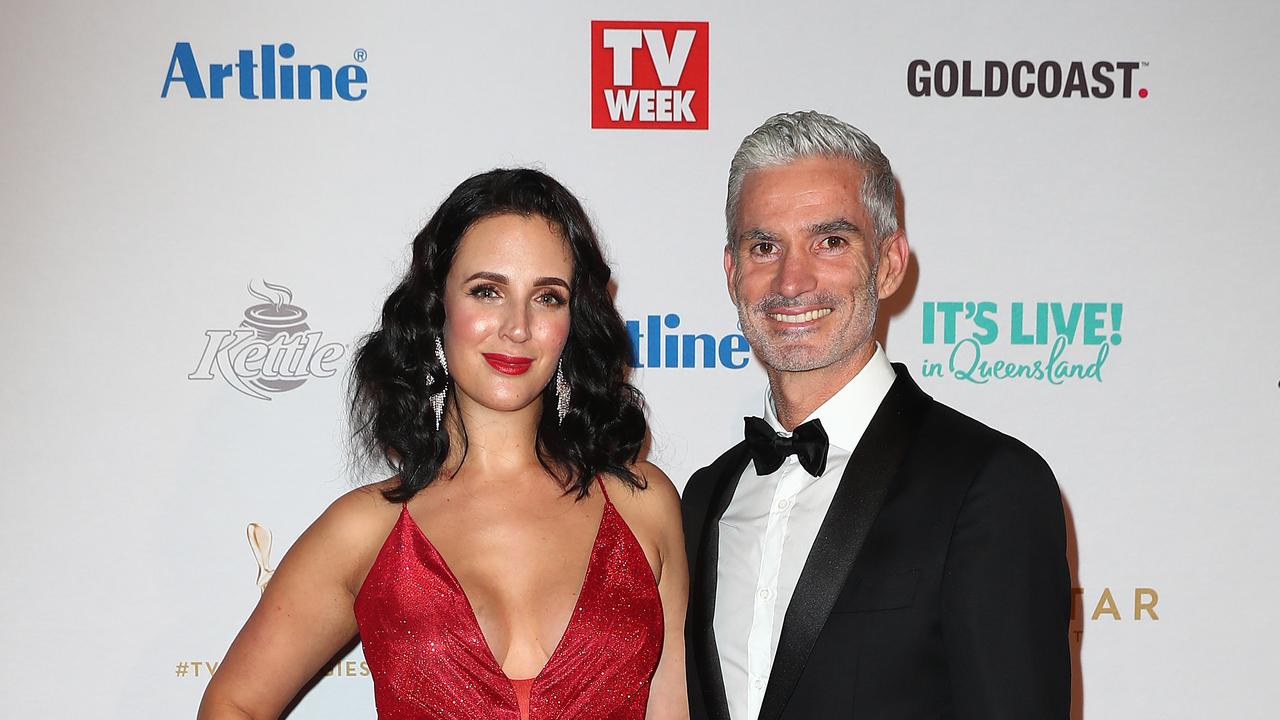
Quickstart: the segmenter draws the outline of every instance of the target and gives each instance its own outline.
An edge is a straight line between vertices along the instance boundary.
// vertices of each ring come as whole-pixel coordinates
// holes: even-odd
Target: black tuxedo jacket
[[[898,376],[854,451],[806,561],[786,614],[759,718],[763,720],[894,719],[1034,720],[1068,718],[1070,699],[1069,615],[1070,583],[1065,553],[1064,515],[1057,483],[1044,461],[1028,447],[936,402],[920,390],[901,365],[894,365]],[[718,555],[718,524],[750,459],[742,442],[690,478],[683,495],[684,527],[692,580],[686,636],[692,720],[729,720],[713,622],[718,564],[739,561]]]

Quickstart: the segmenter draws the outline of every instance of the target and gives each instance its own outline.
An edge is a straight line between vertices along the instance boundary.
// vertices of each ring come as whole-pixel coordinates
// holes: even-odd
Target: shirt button
[[[759,592],[759,597],[763,600],[768,600],[771,596],[771,591],[767,588],[762,588]]]
[[[790,504],[788,500],[784,498],[779,500],[776,505],[779,510],[785,510]]]
[[[753,681],[753,685],[755,689],[760,690],[758,689],[763,689],[765,684],[763,680],[758,678]]]

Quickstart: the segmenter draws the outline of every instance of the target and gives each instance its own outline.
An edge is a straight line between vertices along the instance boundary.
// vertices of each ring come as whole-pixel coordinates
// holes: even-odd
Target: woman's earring
[[[447,376],[448,370],[447,361],[440,337],[436,335],[435,342],[435,349],[436,357],[445,373]]]
[[[444,404],[447,391],[448,373],[447,363],[440,338],[438,335],[435,339],[435,350],[437,359],[443,369],[445,386],[438,392],[430,395],[429,400],[435,415],[435,429],[439,432],[444,409]],[[430,375],[428,375],[428,384],[432,381]]]
[[[571,388],[563,373],[563,357],[558,363],[555,379],[555,390],[557,397],[557,405],[558,421],[561,425],[569,409],[571,395]]]

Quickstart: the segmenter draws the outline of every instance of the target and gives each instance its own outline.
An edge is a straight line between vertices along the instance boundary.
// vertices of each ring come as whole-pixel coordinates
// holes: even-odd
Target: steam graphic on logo
[[[256,523],[250,522],[247,527],[246,532],[248,541],[258,566],[257,583],[260,590],[264,592],[275,570],[270,567],[270,556],[272,540],[272,534],[268,529]]]
[[[257,288],[251,281],[247,288],[250,295],[265,302],[252,305],[243,312],[243,319],[237,328],[205,330],[206,344],[197,366],[187,377],[192,380],[212,380],[218,374],[234,389],[256,399],[271,400],[271,395],[294,390],[312,377],[327,378],[337,374],[337,361],[345,354],[346,348],[342,343],[323,343],[321,332],[312,330],[307,322],[308,312],[293,303],[293,293],[288,287],[263,280]]]
[[[287,287],[270,283],[263,280],[261,285],[273,293],[274,297],[255,290],[251,282],[246,289],[251,295],[267,302],[250,306],[244,313],[245,318],[239,326],[255,330],[259,339],[269,344],[277,337],[283,335],[287,337],[310,330],[306,322],[307,312],[302,308],[292,304],[293,292]],[[294,379],[258,377],[250,380],[251,384],[267,392],[285,392],[301,385],[308,379],[305,375]]]

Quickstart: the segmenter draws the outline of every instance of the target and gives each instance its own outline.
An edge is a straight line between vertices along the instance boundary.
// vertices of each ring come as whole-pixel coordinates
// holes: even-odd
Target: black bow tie
[[[771,474],[779,468],[787,456],[795,454],[801,465],[809,474],[818,477],[824,472],[829,446],[828,437],[819,420],[813,419],[798,426],[790,437],[780,435],[763,419],[756,417],[745,417],[745,437],[757,474],[762,476]]]

